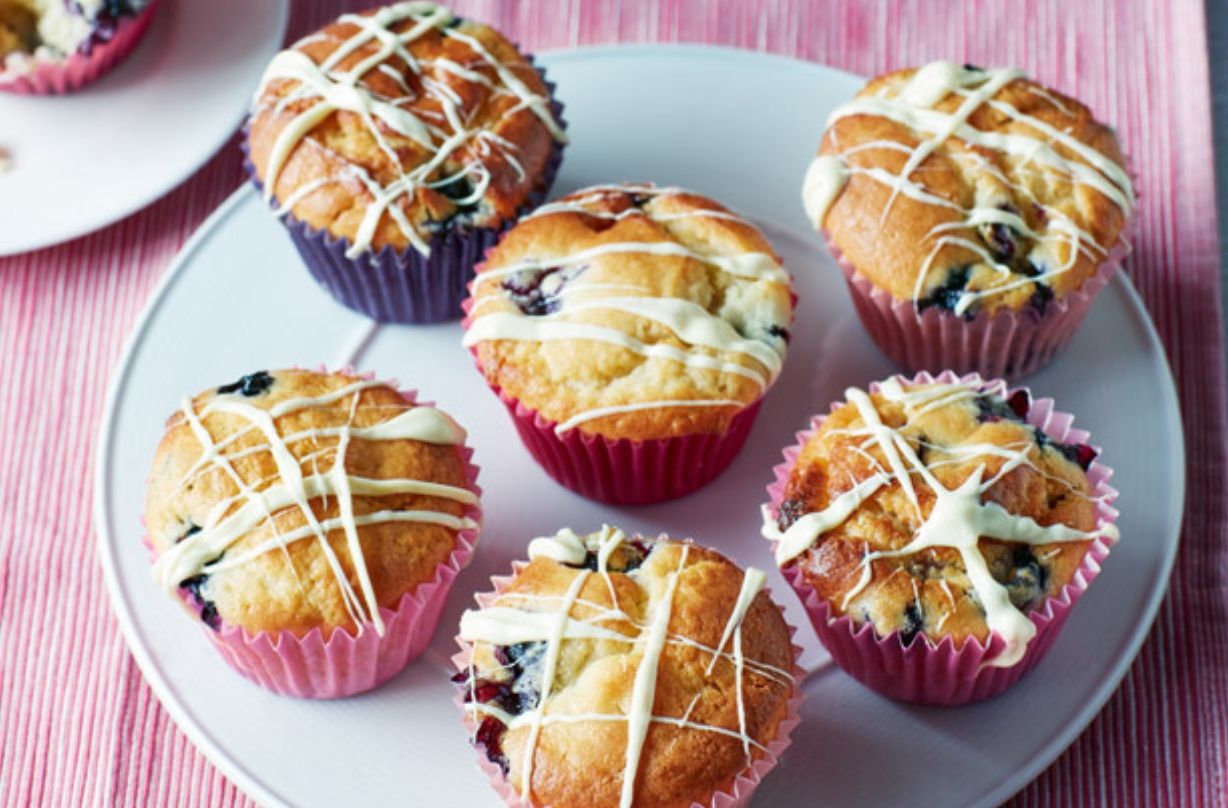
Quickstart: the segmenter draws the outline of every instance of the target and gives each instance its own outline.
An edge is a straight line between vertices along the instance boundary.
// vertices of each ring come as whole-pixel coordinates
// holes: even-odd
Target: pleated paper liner
[[[638,441],[624,438],[611,439],[574,429],[560,435],[556,431],[557,424],[492,385],[492,389],[504,404],[525,447],[548,474],[563,486],[590,499],[616,505],[641,505],[677,499],[702,488],[728,468],[744,444],[760,408],[761,400],[754,402],[736,414],[725,432]]]
[[[1018,378],[1032,374],[1050,363],[1067,345],[1080,326],[1095,299],[1131,251],[1125,232],[1091,277],[1082,286],[1048,302],[1043,313],[1028,305],[1017,311],[981,312],[968,319],[934,306],[920,312],[913,300],[899,300],[874,284],[845,259],[824,230],[828,248],[843,272],[858,316],[872,340],[891,361],[907,372],[950,369],[960,373],[976,372],[988,377]]]
[[[29,68],[25,70],[0,71],[0,91],[26,95],[54,95],[74,92],[110,71],[130,53],[148,30],[160,0],[155,0],[135,16],[125,15],[118,19],[114,33],[108,41],[94,43],[89,54],[74,53],[60,61],[44,61],[31,58]]]
[[[985,666],[1006,644],[1001,635],[992,634],[988,645],[970,637],[958,648],[948,636],[939,643],[920,633],[906,646],[898,630],[881,637],[869,622],[859,626],[847,616],[836,615],[830,604],[806,581],[798,564],[781,570],[802,601],[820,640],[843,670],[874,691],[894,699],[922,704],[952,706],[983,700],[1003,693],[1040,662],[1054,641],[1070,611],[1098,574],[1113,544],[1103,534],[1093,540],[1073,578],[1056,596],[1049,597],[1027,615],[1038,630],[1020,662],[1009,668]],[[1034,399],[1025,421],[1060,443],[1087,443],[1088,432],[1073,427],[1074,416],[1056,410],[1052,399]],[[820,428],[825,416],[817,415],[808,429],[798,433],[796,444],[783,452],[786,461],[774,468],[775,481],[768,487],[770,513],[776,519],[790,473],[803,446]],[[1096,507],[1096,530],[1102,530],[1116,521],[1117,511],[1110,505],[1118,493],[1107,483],[1114,471],[1100,462],[1093,462],[1087,473]],[[959,381],[983,386],[987,384],[977,373],[961,377],[948,370],[936,376],[923,372],[910,379],[896,376],[904,384]],[[878,383],[870,385],[871,393],[880,389]]]
[[[411,245],[400,251],[388,245],[378,251],[366,250],[353,259],[346,255],[352,245],[348,238],[337,238],[302,221],[288,211],[281,219],[311,276],[340,303],[381,323],[424,324],[456,320],[462,316],[462,304],[477,263],[505,230],[545,200],[555,180],[563,155],[564,145],[556,140],[541,174],[527,198],[512,217],[493,227],[447,227],[429,238],[429,255],[424,255]],[[547,80],[544,70],[537,68],[552,99],[550,107],[561,127],[566,129],[562,104],[553,98],[555,85]],[[254,185],[263,193],[263,187],[248,156],[246,125],[243,142],[246,172]]]
[[[363,626],[361,633],[337,626],[328,633],[317,627],[301,637],[290,631],[254,632],[223,622],[218,632],[201,624],[204,632],[230,665],[241,674],[269,690],[287,696],[321,699],[346,697],[374,689],[398,674],[428,647],[449,592],[459,572],[468,564],[478,541],[482,516],[480,502],[466,506],[465,515],[480,526],[476,529],[458,531],[453,551],[434,571],[432,576],[404,595],[394,608],[380,607],[380,614],[385,624],[385,635],[379,636],[370,623]],[[461,445],[460,450],[466,466],[467,487],[480,496],[481,490],[476,482],[479,470],[472,462],[473,449]],[[192,613],[198,617],[202,607],[181,589],[180,597]],[[426,402],[418,403],[415,392],[402,390],[402,395],[411,405],[432,406]],[[369,373],[355,378],[372,378]]]
[[[750,765],[738,773],[727,783],[716,789],[709,800],[703,803],[695,802],[689,808],[744,808],[749,805],[754,791],[776,764],[791,742],[791,733],[800,721],[799,710],[802,699],[801,683],[805,675],[798,662],[802,649],[794,644],[792,648],[794,656],[794,688],[788,702],[786,715],[778,725],[776,737],[768,743],[766,752],[757,752]],[[536,801],[523,799],[501,768],[479,751],[477,758],[479,768],[489,779],[492,786],[509,808],[543,808]],[[492,591],[474,594],[479,607],[487,607],[504,591],[514,578],[527,564],[522,561],[514,561],[512,575],[491,577]],[[451,658],[458,672],[468,671],[473,646],[459,637],[455,638],[462,650]],[[461,712],[463,724],[473,738],[478,726],[464,706],[462,695],[458,694],[454,700]],[[791,638],[797,629],[786,622]],[[779,604],[773,603],[779,611]]]

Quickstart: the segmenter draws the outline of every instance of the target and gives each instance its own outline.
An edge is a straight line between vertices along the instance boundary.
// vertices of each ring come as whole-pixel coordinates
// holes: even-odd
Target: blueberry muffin
[[[110,40],[122,20],[136,16],[151,3],[146,0],[0,0],[0,63],[5,70],[18,69],[29,59],[58,62],[73,54],[89,55],[95,47]]]
[[[933,320],[973,321],[978,315],[1012,314],[1031,323],[1051,315],[1043,328],[1052,336],[1074,330],[1084,310],[1068,298],[1078,292],[1095,294],[1088,282],[1112,268],[1124,253],[1123,233],[1135,210],[1135,196],[1117,136],[1081,103],[1027,78],[1021,71],[936,62],[920,68],[897,71],[875,78],[850,102],[835,110],[804,181],[803,200],[808,217],[825,235],[864,295],[875,294],[884,309],[894,303],[897,317],[914,319],[933,310]],[[898,364],[996,373],[1003,369],[957,355],[952,345],[926,355],[899,342],[938,338],[936,334],[891,334],[891,324],[866,323],[873,337]],[[1021,345],[1010,372],[1034,371],[1061,346]],[[1076,322],[1063,324],[1056,314],[1078,308]],[[948,323],[946,330],[960,332],[957,323]]]
[[[1005,668],[1020,662],[1037,630],[1028,616],[1075,581],[1085,556],[1096,537],[1116,538],[1116,528],[1099,520],[1095,489],[1087,474],[1098,453],[1085,443],[1063,443],[1026,420],[1033,403],[1026,390],[1007,393],[1004,383],[960,382],[909,383],[896,376],[871,393],[850,387],[845,399],[805,441],[791,467],[775,513],[765,508],[763,534],[776,543],[776,559],[787,570],[793,567],[836,617],[847,616],[855,626],[870,625],[881,638],[896,634],[906,648],[923,637],[934,647],[948,637],[958,649],[971,637],[987,646],[993,633],[1004,639],[1002,650],[988,664]]]
[[[284,216],[309,267],[341,302],[381,320],[409,321],[459,316],[459,303],[474,263],[500,230],[544,196],[553,180],[566,136],[550,87],[530,60],[496,30],[431,3],[401,2],[359,14],[346,14],[277,55],[266,71],[250,112],[245,144],[254,178],[279,216]],[[438,317],[414,309],[413,299],[440,293],[432,288],[400,289],[423,280],[425,274],[455,293]],[[397,302],[397,293],[412,296]]]
[[[151,0],[0,0],[0,89],[37,94],[69,92],[101,75],[120,61],[147,30],[156,3]]]
[[[529,560],[478,609],[463,614],[460,635],[466,649],[457,678],[474,742],[493,765],[487,767],[503,790],[531,804],[556,807],[684,806],[709,803],[758,760],[773,759],[782,742],[795,690],[790,632],[779,610],[763,589],[764,573],[752,568],[744,572],[716,552],[687,542],[634,538],[607,526],[597,533],[580,536],[568,530],[530,543]]]
[[[386,383],[340,373],[284,370],[260,371],[187,399],[169,421],[154,458],[147,486],[145,525],[155,555],[154,578],[216,633],[233,626],[249,633],[287,633],[301,637],[312,631],[385,634],[385,615],[450,562],[462,534],[475,531],[477,496],[463,443],[466,433],[440,409],[417,405]]]
[[[681,189],[613,184],[584,189],[539,209],[506,234],[487,258],[473,284],[464,339],[490,386],[501,396],[529,450],[546,471],[572,490],[610,503],[639,504],[679,497],[707,483],[727,467],[744,441],[764,395],[780,372],[789,336],[793,300],[789,277],[760,230],[714,201]]]
[[[487,381],[567,431],[574,429],[607,438],[652,439],[725,431],[734,417],[761,398],[779,373],[786,349],[792,312],[790,281],[769,243],[757,228],[710,199],[680,189],[625,185],[588,187],[543,207],[506,234],[484,263],[474,284],[473,301],[464,342],[474,350]]]

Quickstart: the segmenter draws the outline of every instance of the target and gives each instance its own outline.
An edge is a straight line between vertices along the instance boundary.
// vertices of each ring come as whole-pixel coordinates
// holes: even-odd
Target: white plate
[[[280,47],[287,21],[288,0],[211,0],[204,2],[165,0],[137,49],[111,72],[76,93],[60,97],[0,94],[0,148],[11,154],[12,168],[0,174],[0,198],[8,201],[0,218],[0,256],[36,249],[78,237],[120,219],[154,201],[183,181],[210,157],[236,129],[266,63]]]
[[[461,345],[458,325],[372,328],[317,289],[288,240],[252,190],[240,190],[199,230],[157,292],[115,377],[99,457],[97,499],[100,551],[123,630],[146,677],[183,731],[239,786],[266,804],[377,805],[422,802],[446,806],[497,806],[459,721],[446,666],[459,613],[524,551],[526,539],[561,527],[594,528],[605,520],[641,532],[694,536],[748,563],[775,569],[758,531],[758,508],[783,445],[847,386],[883,377],[893,370],[856,323],[840,274],[805,224],[797,189],[828,112],[860,85],[858,78],[813,64],[725,49],[635,46],[556,53],[542,58],[565,101],[572,137],[557,192],[599,181],[630,179],[684,184],[723,200],[761,222],[797,280],[800,308],[790,355],[740,458],[714,485],[682,501],[644,508],[610,508],[588,502],[556,486],[523,451],[499,402],[486,388]],[[164,421],[183,396],[261,368],[351,361],[416,388],[451,412],[469,429],[482,475],[487,525],[475,562],[459,578],[432,646],[406,673],[373,694],[333,703],[296,701],[267,694],[229,670],[176,604],[155,588],[140,539],[143,480]],[[1183,500],[1183,445],[1175,394],[1160,344],[1135,292],[1121,277],[1106,288],[1074,343],[1054,365],[1029,381],[1033,389],[1079,415],[1118,472],[1123,540],[1042,665],[1009,693],[984,705],[948,710],[911,707],[880,698],[829,665],[807,682],[803,721],[783,761],[757,792],[759,805],[992,805],[1019,789],[1074,739],[1115,688],[1149,629],[1175,554]],[[786,605],[813,666],[824,659],[792,593],[774,572],[774,595]]]

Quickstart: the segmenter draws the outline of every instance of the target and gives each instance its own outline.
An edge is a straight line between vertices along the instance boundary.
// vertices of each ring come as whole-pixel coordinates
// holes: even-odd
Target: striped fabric
[[[988,65],[1014,64],[1079,97],[1119,128],[1141,180],[1142,220],[1130,272],[1156,321],[1178,379],[1189,443],[1189,491],[1182,549],[1171,591],[1138,661],[1104,712],[1070,750],[1015,799],[1019,805],[1223,804],[1228,797],[1228,516],[1225,512],[1225,393],[1204,9],[1200,0],[1086,0],[944,4],[913,2],[807,2],[792,0],[705,3],[680,0],[504,3],[459,2],[461,13],[492,22],[532,50],[621,41],[685,41],[726,44],[793,55],[868,74],[942,57]],[[123,222],[67,245],[0,261],[0,738],[0,805],[247,805],[251,803],[197,753],[157,703],[125,649],[109,607],[94,549],[91,503],[93,459],[106,382],[130,328],[175,252],[211,210],[241,181],[238,151],[233,142],[176,192]],[[338,2],[295,0],[290,34],[294,38],[337,13]]]

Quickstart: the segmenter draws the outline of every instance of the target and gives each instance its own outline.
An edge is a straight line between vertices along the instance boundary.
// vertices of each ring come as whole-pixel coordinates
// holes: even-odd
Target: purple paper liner
[[[0,70],[0,91],[24,95],[54,95],[71,93],[99,78],[114,68],[133,50],[148,30],[160,0],[155,0],[135,16],[124,16],[117,21],[114,34],[106,42],[95,42],[89,54],[74,53],[59,61],[36,61],[28,71],[9,74]]]
[[[791,744],[791,734],[801,720],[799,711],[803,697],[802,684],[806,674],[799,664],[802,648],[791,641],[798,629],[784,620],[790,636],[793,659],[794,688],[787,702],[786,714],[778,726],[776,737],[767,743],[767,749],[722,787],[715,789],[707,802],[692,802],[689,808],[745,808],[751,803],[754,792],[764,778],[778,763],[780,757]],[[477,762],[479,768],[488,778],[491,785],[508,808],[538,808],[539,804],[535,800],[522,798],[502,769],[487,759],[485,755],[479,754]],[[475,600],[482,609],[490,606],[527,564],[522,561],[512,561],[512,575],[491,577],[491,591],[474,594]],[[474,646],[457,635],[455,639],[461,650],[451,658],[458,673],[467,672]],[[477,731],[477,724],[464,705],[463,697],[459,693],[453,700],[462,714],[462,722],[472,739]],[[784,616],[784,611],[771,596],[771,590],[765,589],[774,607]]]
[[[938,642],[921,633],[907,646],[898,630],[881,637],[870,622],[859,625],[846,615],[838,615],[808,582],[797,563],[781,570],[783,575],[800,598],[820,640],[838,666],[867,687],[889,698],[926,705],[953,706],[987,699],[1005,692],[1038,664],[1055,641],[1071,609],[1099,573],[1113,542],[1102,534],[1093,539],[1070,582],[1027,614],[1038,631],[1029,643],[1023,658],[1011,668],[984,665],[1004,648],[1004,638],[994,633],[987,644],[969,636],[958,648],[949,636]],[[1088,432],[1073,427],[1073,416],[1056,410],[1052,399],[1033,399],[1026,421],[1059,442],[1087,442]],[[774,482],[768,486],[770,512],[775,519],[792,468],[805,443],[818,431],[826,415],[816,415],[809,428],[796,434],[796,443],[783,451],[785,461],[774,468]],[[1117,513],[1111,504],[1118,494],[1108,483],[1113,469],[1094,461],[1087,471],[1096,505],[1096,529],[1101,531],[1116,521]],[[991,384],[975,373],[961,377],[949,370],[935,376],[923,371],[912,378],[896,376],[903,384],[959,381],[981,385]],[[873,383],[870,392],[878,390],[878,383]],[[843,402],[834,402],[833,411]]]
[[[968,319],[933,306],[920,312],[913,300],[898,300],[889,292],[880,288],[845,259],[826,231],[822,231],[829,249],[844,274],[857,314],[868,334],[883,353],[901,369],[909,371],[950,369],[958,373],[974,372],[989,377],[1020,378],[1044,368],[1064,349],[1080,326],[1095,299],[1130,251],[1126,227],[1117,243],[1102,260],[1095,273],[1078,288],[1050,301],[1043,314],[1027,306],[1018,311],[981,312]]]
[[[427,257],[411,246],[399,251],[388,245],[377,251],[367,250],[355,259],[345,256],[352,242],[315,228],[287,212],[281,219],[310,274],[336,301],[381,323],[428,324],[460,319],[469,281],[486,251],[521,217],[542,203],[550,192],[562,160],[565,144],[553,139],[550,155],[536,184],[515,214],[495,227],[452,227],[431,236]],[[551,98],[551,111],[564,131],[563,104],[554,98],[555,84],[548,80],[543,68],[536,68]],[[263,193],[263,187],[249,158],[246,123],[242,144],[245,170],[254,186]]]

